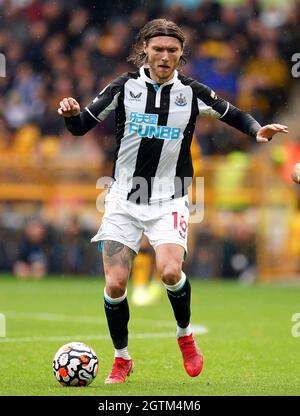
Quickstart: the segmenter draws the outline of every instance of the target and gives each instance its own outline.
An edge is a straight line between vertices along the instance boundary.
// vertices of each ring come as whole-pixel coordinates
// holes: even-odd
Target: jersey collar
[[[144,65],[140,68],[140,71],[141,79],[149,83],[153,84],[157,84],[157,82],[148,77],[145,71],[145,68],[148,68],[148,66]],[[173,78],[166,82],[162,84],[160,84],[161,87],[166,85],[173,84],[178,80],[178,71],[176,70],[175,69]]]

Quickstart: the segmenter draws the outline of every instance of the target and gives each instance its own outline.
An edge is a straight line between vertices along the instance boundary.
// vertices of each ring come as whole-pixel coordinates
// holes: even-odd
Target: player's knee
[[[118,298],[124,295],[127,285],[127,279],[120,279],[116,278],[114,279],[107,279],[106,282],[106,287],[105,285],[107,295],[111,297],[112,298]]]
[[[181,272],[182,270],[181,263],[177,263],[175,262],[168,264],[164,264],[159,271],[163,282],[170,285],[176,284],[181,278]]]
[[[114,298],[118,298],[124,295],[124,294],[126,290],[126,286],[125,289],[122,285],[118,285],[116,284],[114,285],[106,286],[106,292],[109,297]]]

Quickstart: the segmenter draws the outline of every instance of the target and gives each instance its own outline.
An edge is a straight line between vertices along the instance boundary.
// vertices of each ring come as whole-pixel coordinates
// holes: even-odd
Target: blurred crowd
[[[23,279],[31,278],[38,279],[42,278],[47,274],[59,274],[63,275],[78,274],[92,274],[103,275],[103,272],[97,251],[91,249],[90,240],[90,230],[84,229],[76,217],[72,217],[60,228],[47,224],[41,217],[28,217],[21,229],[13,229],[6,226],[0,226],[1,239],[0,240],[0,271],[9,271],[14,273],[18,278]]]
[[[13,229],[0,224],[0,272],[7,271],[13,272],[19,279],[39,279],[48,274],[76,275],[103,275],[103,268],[96,245],[91,246],[90,240],[91,236],[90,230],[86,229],[80,225],[78,218],[72,217],[60,228],[46,223],[40,217],[33,217],[26,220],[22,228],[18,229]],[[221,276],[235,278],[246,276],[250,273],[252,278],[255,274],[255,229],[244,214],[240,214],[237,222],[235,217],[225,219],[224,223],[226,235],[225,240],[222,235],[217,235],[208,222],[195,233],[193,242],[197,248],[192,250],[184,265],[185,272],[190,276],[207,279],[216,276]],[[134,279],[143,280],[147,279],[145,270],[154,266],[153,250],[149,244],[148,240],[144,238],[140,253],[140,258],[135,259],[133,271]],[[137,270],[140,266],[141,270]]]
[[[164,17],[173,20],[183,28],[186,34],[188,59],[181,71],[210,86],[219,95],[252,115],[261,123],[275,122],[278,113],[287,108],[293,81],[290,72],[291,58],[300,45],[300,0],[295,0],[287,7],[280,9],[273,7],[264,8],[260,0],[245,0],[234,6],[222,2],[207,0],[133,0],[129,2],[103,0],[99,3],[91,0],[0,0],[0,51],[6,58],[6,77],[0,78],[0,155],[7,157],[21,156],[28,160],[38,161],[66,160],[103,165],[112,161],[115,149],[113,114],[81,140],[70,135],[57,111],[59,101],[64,97],[75,97],[84,108],[107,84],[123,72],[135,70],[126,60],[140,28],[150,19]],[[51,230],[45,223],[43,232],[35,222],[33,234],[43,241],[42,255],[35,247],[34,240],[31,244],[32,224],[14,241],[21,240],[13,257],[7,253],[7,245],[0,241],[0,270],[14,269],[20,276],[28,274],[28,258],[38,259],[35,273],[39,276],[44,270],[60,272],[87,272],[81,264],[95,265],[94,259],[86,260],[89,255],[86,249],[90,237],[73,218],[66,226],[66,230]],[[195,137],[201,157],[220,155],[231,157],[233,151],[251,152],[257,149],[253,140],[222,123],[211,119],[204,119],[196,125]],[[206,248],[190,259],[189,268],[197,275],[238,275],[240,265],[234,271],[234,263],[222,261],[222,269],[213,270],[214,259],[210,258],[213,252],[208,249],[209,236],[222,257],[238,252],[238,266],[242,261],[240,234],[230,236],[223,242],[206,229],[200,232],[197,242],[200,246],[204,237]],[[250,265],[255,264],[254,236],[250,233],[247,243],[251,245],[246,263]],[[26,245],[32,248],[31,254],[24,250]],[[4,227],[0,234],[6,235]]]
[[[245,0],[235,7],[223,5],[216,1],[153,1],[133,0],[127,3],[106,1],[97,2],[78,0],[61,1],[47,0],[1,0],[0,5],[1,26],[0,31],[0,51],[6,56],[6,78],[0,78],[0,152],[27,152],[27,156],[68,157],[69,148],[74,148],[70,157],[77,158],[81,156],[78,143],[67,133],[61,118],[57,116],[58,102],[64,97],[73,96],[84,106],[89,102],[113,79],[123,72],[134,69],[126,61],[139,29],[151,18],[165,17],[173,20],[184,28],[187,38],[188,64],[181,70],[213,88],[221,96],[254,115],[262,123],[272,121],[278,109],[287,105],[290,83],[290,69],[291,55],[297,51],[300,38],[300,2],[296,0],[288,10],[263,9],[259,0]],[[251,142],[219,123],[209,122],[198,123],[196,132],[203,155],[227,152],[236,147],[249,148]],[[114,127],[110,118],[85,137],[85,159],[112,158],[114,150]]]

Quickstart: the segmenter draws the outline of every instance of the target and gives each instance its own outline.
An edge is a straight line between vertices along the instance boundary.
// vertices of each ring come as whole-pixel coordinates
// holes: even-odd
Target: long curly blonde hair
[[[177,38],[180,42],[183,49],[184,47],[186,38],[181,28],[171,21],[166,19],[154,19],[147,23],[138,33],[136,42],[133,46],[132,51],[130,55],[127,59],[127,61],[132,63],[139,68],[146,63],[147,57],[144,51],[144,42],[147,44],[151,38],[158,36],[169,36]],[[179,64],[186,64],[186,58],[184,52],[180,59]]]

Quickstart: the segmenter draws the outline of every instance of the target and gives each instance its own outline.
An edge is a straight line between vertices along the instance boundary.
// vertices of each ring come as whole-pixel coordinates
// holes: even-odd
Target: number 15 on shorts
[[[179,214],[178,212],[172,212],[173,220],[173,225],[175,230],[178,230],[179,233],[182,238],[184,238],[186,237],[187,227],[187,223],[183,214]]]

